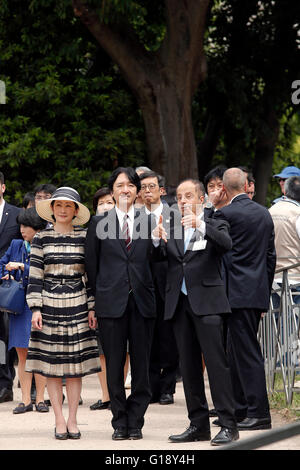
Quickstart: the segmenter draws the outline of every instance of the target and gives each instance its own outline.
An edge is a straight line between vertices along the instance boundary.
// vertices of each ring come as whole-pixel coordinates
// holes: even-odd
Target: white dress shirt
[[[130,238],[132,239],[133,230],[134,220],[134,206],[132,205],[127,213],[121,210],[116,206],[115,205],[116,212],[119,222],[121,230],[123,229],[124,219],[125,215],[127,215],[128,216],[127,221],[129,230]]]
[[[0,203],[0,223],[1,223],[4,210],[5,202],[3,198],[1,205]]]

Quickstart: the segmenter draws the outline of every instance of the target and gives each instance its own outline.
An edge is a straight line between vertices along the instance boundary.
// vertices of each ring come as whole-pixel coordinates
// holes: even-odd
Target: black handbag
[[[4,311],[12,314],[19,315],[23,313],[26,299],[25,294],[25,289],[23,285],[22,275],[20,281],[16,281],[9,272],[9,279],[2,279],[0,286],[0,311]]]

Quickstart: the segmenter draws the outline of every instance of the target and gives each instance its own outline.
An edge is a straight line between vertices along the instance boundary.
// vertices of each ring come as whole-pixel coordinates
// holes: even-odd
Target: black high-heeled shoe
[[[59,440],[67,440],[69,436],[69,435],[68,431],[64,433],[57,433],[56,431],[56,427],[54,433],[55,434],[55,438]]]
[[[79,431],[76,433],[69,432],[67,429],[68,438],[71,439],[80,439],[81,435],[80,431]]]

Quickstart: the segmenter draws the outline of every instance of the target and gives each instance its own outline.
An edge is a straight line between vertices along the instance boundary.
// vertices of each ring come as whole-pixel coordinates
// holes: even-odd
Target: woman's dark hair
[[[103,188],[99,188],[94,195],[93,200],[93,209],[96,214],[98,204],[98,200],[103,197],[111,194],[111,192],[109,188],[107,187],[101,187]]]
[[[21,209],[16,219],[18,224],[30,227],[34,229],[35,230],[40,230],[45,229],[47,225],[47,221],[41,218],[36,211],[35,207],[30,207],[32,208],[25,209]]]
[[[35,206],[35,197],[33,192],[27,192],[24,196],[22,203],[22,207],[26,209],[31,201]]]
[[[113,191],[113,186],[115,182],[119,175],[123,173],[126,174],[130,182],[136,186],[138,192],[140,191],[141,187],[140,179],[134,168],[128,167],[127,168],[123,167],[117,167],[112,173],[108,180],[108,186],[111,192]]]

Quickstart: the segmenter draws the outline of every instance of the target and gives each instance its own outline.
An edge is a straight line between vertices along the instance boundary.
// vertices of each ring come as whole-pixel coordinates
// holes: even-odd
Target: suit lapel
[[[10,209],[8,204],[5,202],[4,201],[4,205],[2,217],[0,225],[0,236],[4,230],[4,228],[8,220],[9,216]]]

